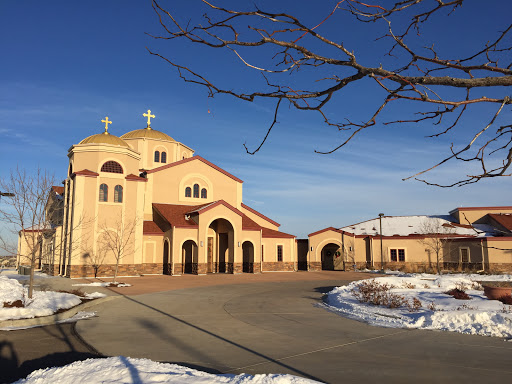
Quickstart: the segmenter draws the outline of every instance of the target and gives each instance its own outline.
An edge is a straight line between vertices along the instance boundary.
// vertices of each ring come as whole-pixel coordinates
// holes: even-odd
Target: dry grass
[[[79,297],[84,298],[86,297],[86,294],[82,291],[78,289],[74,289],[70,290],[58,290],[57,292],[63,293],[67,293],[75,295]]]
[[[13,302],[4,302],[3,305],[4,308],[15,308],[13,307],[19,308],[23,308],[24,306],[24,304],[22,300],[17,300]]]

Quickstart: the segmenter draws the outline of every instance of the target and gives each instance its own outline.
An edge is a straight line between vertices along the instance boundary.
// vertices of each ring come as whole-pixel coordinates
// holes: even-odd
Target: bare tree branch
[[[358,133],[369,127],[394,123],[415,124],[429,122],[440,127],[438,133],[428,136],[435,138],[457,129],[467,130],[462,121],[471,106],[482,104],[498,104],[499,111],[461,148],[454,142],[450,148],[451,154],[426,169],[402,180],[407,180],[430,171],[451,160],[476,163],[478,171],[451,184],[445,185],[419,180],[428,184],[443,187],[459,186],[474,183],[486,178],[509,176],[508,170],[512,161],[512,133],[508,124],[491,135],[489,130],[505,107],[508,111],[511,104],[512,69],[510,36],[512,25],[498,26],[501,30],[490,32],[488,42],[464,57],[451,57],[438,51],[434,42],[425,48],[419,45],[422,26],[434,19],[438,22],[456,12],[465,0],[403,0],[382,5],[353,0],[338,0],[312,27],[291,12],[272,13],[255,7],[250,11],[224,8],[206,0],[199,1],[207,10],[203,17],[206,22],[193,25],[182,23],[171,7],[164,8],[159,1],[153,0],[152,5],[164,32],[160,35],[150,35],[156,39],[169,41],[180,39],[192,44],[233,52],[242,66],[273,77],[271,82],[266,76],[262,86],[243,92],[213,82],[190,67],[149,49],[149,53],[163,59],[177,70],[183,81],[207,87],[209,98],[222,93],[250,102],[263,98],[278,99],[273,120],[264,138],[255,151],[249,151],[244,143],[247,154],[255,154],[266,141],[277,120],[280,102],[286,98],[295,109],[319,112],[325,124],[341,131],[351,131],[334,149],[314,152],[325,154],[331,153],[347,145]],[[400,65],[381,64],[381,57],[374,57],[375,65],[366,65],[358,56],[363,47],[348,47],[343,42],[330,39],[321,30],[328,24],[347,20],[347,16],[355,22],[370,23],[382,27],[383,34],[377,39]],[[376,105],[366,102],[370,117],[363,118],[361,124],[345,117],[345,123],[333,122],[323,108],[334,101],[333,94],[354,92],[354,85],[367,79],[373,80],[379,92],[384,92],[384,98]],[[383,122],[384,111],[392,104],[401,102],[415,103],[419,105],[432,106],[431,110],[420,110],[415,118],[401,117]],[[303,80],[294,76],[302,69],[309,69],[313,75],[321,66],[313,85],[298,86]],[[266,65],[257,64],[248,57],[256,57]],[[249,56],[250,51],[263,52],[256,56]],[[464,95],[459,98],[459,89],[464,90]],[[496,159],[502,161],[496,166]]]

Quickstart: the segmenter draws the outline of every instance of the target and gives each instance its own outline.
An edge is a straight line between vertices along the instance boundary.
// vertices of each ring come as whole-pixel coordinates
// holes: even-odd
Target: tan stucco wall
[[[277,246],[282,244],[283,248],[283,258],[282,262],[287,263],[296,262],[297,260],[295,242],[295,238],[267,238],[262,238],[262,242],[264,249],[264,253],[263,257],[264,263],[273,262],[278,262],[277,252]]]
[[[148,174],[148,191],[153,197],[149,200],[155,203],[180,204],[191,205],[199,205],[222,199],[234,207],[239,207],[242,200],[241,194],[238,189],[239,182],[225,175],[199,160],[191,161],[156,172]],[[198,183],[200,188],[207,188],[207,198],[185,198],[185,188],[188,186],[193,187],[193,183]],[[150,206],[146,205],[145,213],[149,213]]]
[[[485,207],[484,209],[460,208],[456,211],[453,212],[453,214],[459,221],[459,223],[464,224],[473,223],[479,223],[485,221],[485,216],[490,213],[512,213],[512,209],[500,208]]]
[[[488,263],[512,263],[512,238],[508,237],[507,238],[487,239],[487,246],[486,251],[488,255]]]

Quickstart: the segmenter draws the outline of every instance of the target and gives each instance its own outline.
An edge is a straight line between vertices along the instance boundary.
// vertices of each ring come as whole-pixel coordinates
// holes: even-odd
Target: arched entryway
[[[234,273],[234,230],[232,225],[227,219],[215,219],[209,226],[207,243],[208,247],[207,260],[207,272],[228,273]]]
[[[182,248],[182,253],[183,273],[194,274],[198,274],[198,253],[197,244],[192,240],[188,240],[183,243]]]
[[[243,255],[243,272],[246,273],[254,273],[254,248],[253,244],[249,241],[245,241],[242,245]]]
[[[172,260],[170,260],[169,246],[169,242],[166,238],[164,241],[163,248],[163,274],[166,275],[171,275],[172,273]]]
[[[343,258],[341,254],[341,249],[339,245],[334,243],[328,243],[322,248],[321,255],[322,270],[343,270]]]

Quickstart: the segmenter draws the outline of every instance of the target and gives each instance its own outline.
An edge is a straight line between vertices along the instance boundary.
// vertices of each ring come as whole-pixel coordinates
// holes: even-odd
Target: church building
[[[297,239],[292,235],[279,231],[279,224],[243,203],[243,180],[194,153],[193,149],[152,128],[150,119],[155,117],[148,109],[146,127],[129,132],[118,138],[107,131],[110,122],[106,116],[104,132],[90,136],[70,148],[68,174],[62,186],[54,186],[49,193],[44,225],[22,230],[18,243],[18,265],[24,264],[33,252],[38,252],[38,268],[52,275],[80,277],[138,276],[152,274],[166,274],[171,275],[221,273],[255,273],[277,271],[297,271],[342,270],[386,268],[425,272],[442,269],[480,272],[499,271],[512,271],[512,206],[490,207],[458,207],[446,215],[390,216],[385,215],[341,228],[329,227],[309,234],[308,239]]]
[[[44,239],[42,246],[42,268],[50,274],[72,277],[112,276],[118,264],[118,276],[135,276],[147,274],[161,274],[254,273],[269,271],[292,271],[297,269],[297,254],[295,236],[280,232],[278,223],[243,203],[243,180],[194,153],[193,149],[175,140],[165,133],[152,128],[150,119],[155,117],[149,109],[143,116],[147,118],[147,127],[125,133],[120,138],[108,132],[110,122],[106,116],[104,132],[93,135],[72,146],[68,151],[69,162],[68,175],[62,187],[53,187],[47,208],[53,229]]]

